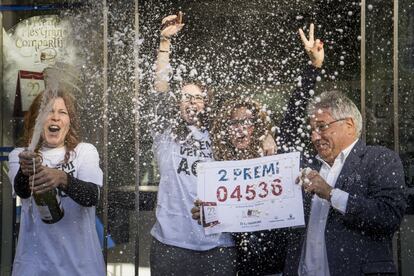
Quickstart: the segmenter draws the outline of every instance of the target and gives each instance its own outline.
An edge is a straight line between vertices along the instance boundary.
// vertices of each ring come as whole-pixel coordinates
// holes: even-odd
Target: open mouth
[[[316,146],[317,149],[320,150],[324,150],[328,148],[328,144],[326,143],[317,143]]]
[[[49,131],[55,133],[53,132],[57,132],[60,131],[60,127],[56,125],[50,125],[48,128]]]
[[[190,106],[186,108],[186,110],[187,114],[191,116],[195,116],[197,112],[197,109],[194,107]]]
[[[245,135],[236,135],[236,140],[240,142],[244,141],[246,137]]]
[[[244,137],[242,138],[237,138],[236,141],[237,145],[244,145],[246,143],[246,139]]]
[[[241,140],[245,139],[247,135],[248,135],[247,130],[241,130],[243,131],[238,130],[240,131],[236,131],[236,138],[237,140]]]
[[[235,139],[238,144],[243,144],[247,143],[248,139],[248,136],[243,134],[237,134]]]

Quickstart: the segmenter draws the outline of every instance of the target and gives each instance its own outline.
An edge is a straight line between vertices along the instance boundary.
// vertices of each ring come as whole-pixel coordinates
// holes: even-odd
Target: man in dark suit
[[[393,260],[392,239],[395,232],[399,227],[406,207],[403,167],[397,153],[380,146],[368,146],[359,138],[362,127],[362,120],[360,112],[352,101],[339,92],[333,91],[324,93],[317,97],[307,110],[310,120],[312,142],[318,154],[316,158],[308,162],[313,171],[304,169],[301,177],[305,193],[304,204],[307,229],[294,231],[288,251],[284,275],[318,276],[341,275],[396,275],[396,270]]]

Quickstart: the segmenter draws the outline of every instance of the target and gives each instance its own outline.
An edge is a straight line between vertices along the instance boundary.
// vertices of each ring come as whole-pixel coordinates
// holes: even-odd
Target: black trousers
[[[164,244],[153,238],[150,255],[151,276],[161,276],[174,275],[178,276],[209,275],[219,275],[228,276],[236,275],[236,251],[235,247],[219,247],[204,251],[196,251]]]
[[[287,249],[287,240],[288,230],[280,229],[276,229],[272,230],[252,232],[248,233],[237,233],[233,234],[236,243],[237,253],[238,276],[243,276],[266,275],[279,273],[283,272]]]

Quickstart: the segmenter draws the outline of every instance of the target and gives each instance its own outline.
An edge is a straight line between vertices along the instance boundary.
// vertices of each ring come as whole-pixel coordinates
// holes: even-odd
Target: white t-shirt
[[[207,162],[212,160],[211,142],[207,131],[202,132],[194,126],[189,126],[192,136],[186,143],[180,144],[171,137],[171,129],[154,137],[153,149],[158,163],[161,177],[159,185],[156,214],[157,220],[150,233],[159,241],[166,244],[183,248],[202,251],[211,249],[217,247],[224,247],[235,246],[230,234],[226,233],[206,236],[202,227],[191,216],[191,210],[194,201],[197,197],[197,186],[196,167],[199,162]]]
[[[42,276],[93,275],[100,276],[105,275],[105,266],[95,226],[95,207],[83,207],[62,192],[61,199],[64,211],[64,217],[59,221],[53,224],[47,224],[43,222],[32,198],[22,199],[21,223],[17,248],[13,268],[13,275]],[[58,167],[78,179],[102,186],[103,175],[99,165],[99,156],[95,147],[87,143],[80,143],[74,150],[68,163],[63,165],[58,165],[64,160],[65,148],[41,149],[43,160],[43,165],[53,168]],[[25,149],[17,148],[9,154],[9,162],[10,166],[9,177],[12,184],[19,169],[19,161],[18,154]]]

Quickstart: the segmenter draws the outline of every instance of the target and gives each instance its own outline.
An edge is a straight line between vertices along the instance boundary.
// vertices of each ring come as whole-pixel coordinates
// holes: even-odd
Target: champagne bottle
[[[34,199],[38,210],[40,214],[42,221],[48,224],[52,224],[57,222],[63,218],[64,214],[64,210],[62,205],[60,196],[56,188],[41,194],[33,194]]]

